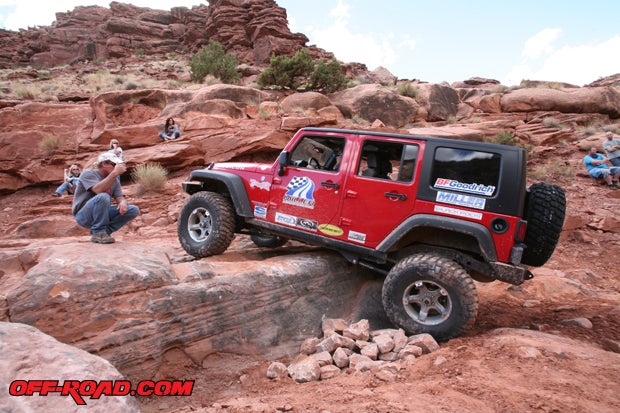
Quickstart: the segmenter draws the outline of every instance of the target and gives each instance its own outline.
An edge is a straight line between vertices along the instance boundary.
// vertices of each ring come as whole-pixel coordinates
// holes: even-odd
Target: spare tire
[[[534,183],[527,191],[524,219],[528,222],[525,240],[526,248],[523,254],[522,261],[525,265],[538,266],[544,265],[554,252],[561,233],[565,217],[566,203],[565,192],[560,186],[542,183]]]

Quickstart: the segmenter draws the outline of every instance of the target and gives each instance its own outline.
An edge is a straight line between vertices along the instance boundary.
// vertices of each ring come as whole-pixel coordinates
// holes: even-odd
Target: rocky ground
[[[143,412],[268,412],[281,411],[304,412],[408,412],[412,411],[547,412],[619,411],[620,404],[620,307],[617,258],[620,251],[619,223],[617,214],[620,191],[611,191],[586,177],[579,171],[582,153],[568,147],[558,147],[554,155],[573,168],[576,174],[554,181],[567,189],[568,217],[560,243],[553,257],[544,267],[534,270],[535,278],[518,287],[500,283],[479,284],[480,312],[474,329],[462,337],[443,343],[438,351],[418,358],[413,364],[403,365],[393,381],[384,381],[372,372],[346,372],[330,380],[299,384],[290,379],[272,380],[265,377],[269,361],[256,357],[220,354],[210,357],[208,364],[199,369],[169,362],[167,379],[197,380],[192,396],[175,398],[144,398],[139,400]],[[58,217],[69,213],[70,197],[54,198],[50,195],[53,188],[41,187],[21,190],[2,197],[1,234],[14,234],[21,223],[41,214]],[[187,174],[187,170],[174,173],[163,193],[138,195],[134,184],[125,183],[130,199],[151,216],[174,216],[171,205],[180,205],[185,198],[179,184]],[[174,222],[154,220],[148,228],[122,230],[117,237],[119,242],[140,242],[148,234],[148,241],[164,245],[176,254],[183,255],[177,240]]]

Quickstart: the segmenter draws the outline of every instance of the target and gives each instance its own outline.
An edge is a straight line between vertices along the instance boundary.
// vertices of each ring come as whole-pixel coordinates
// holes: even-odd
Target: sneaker
[[[57,197],[61,197],[61,194],[60,194],[56,192],[55,191],[52,195],[52,196]]]
[[[620,189],[619,188],[617,184],[610,184],[612,185],[608,185],[609,189],[614,190]]]
[[[96,233],[98,234],[93,234],[91,237],[91,242],[96,243],[103,244],[107,244],[114,243],[115,239],[106,233]]]

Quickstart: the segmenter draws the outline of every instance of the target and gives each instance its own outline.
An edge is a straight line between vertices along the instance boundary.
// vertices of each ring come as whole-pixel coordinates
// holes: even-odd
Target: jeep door
[[[395,228],[413,212],[420,166],[417,161],[424,143],[420,141],[401,141],[387,138],[383,140],[365,139],[357,156],[356,168],[348,178],[343,201],[340,222],[340,226],[345,231],[346,239],[364,246],[374,248]]]
[[[345,137],[325,136],[307,134],[301,138],[290,153],[288,163],[282,176],[275,176],[271,187],[270,200],[267,219],[276,224],[289,226],[297,229],[316,233],[320,231],[324,235],[338,236],[338,230],[332,225],[340,209],[344,179],[344,173],[341,167],[342,157],[345,147]]]

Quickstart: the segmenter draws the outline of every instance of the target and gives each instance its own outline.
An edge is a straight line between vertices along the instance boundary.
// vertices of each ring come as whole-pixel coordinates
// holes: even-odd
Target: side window
[[[313,169],[337,172],[340,166],[341,157],[345,146],[345,139],[336,137],[312,136],[304,136],[299,142],[293,150],[289,159],[289,165],[295,167]]]
[[[386,179],[403,182],[412,182],[418,150],[418,145],[406,145],[401,143],[378,141],[366,140],[363,145],[361,154],[358,164],[357,175],[371,178],[382,179]]]
[[[500,174],[501,158],[499,154],[487,152],[450,148],[440,147],[435,150],[431,186],[443,189],[451,189],[456,191],[472,193],[488,196],[492,196],[498,184]]]

